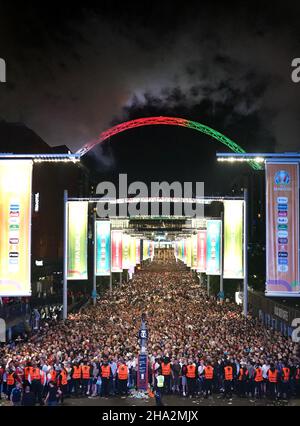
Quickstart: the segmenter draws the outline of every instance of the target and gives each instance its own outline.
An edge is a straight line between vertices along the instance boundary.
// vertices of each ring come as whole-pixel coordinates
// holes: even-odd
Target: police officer
[[[161,364],[162,375],[164,376],[164,391],[165,393],[169,393],[170,392],[171,384],[171,365],[170,361],[168,357],[165,357]]]
[[[230,362],[226,361],[225,363],[224,370],[223,375],[224,373],[224,398],[228,397],[231,398],[232,396],[232,388],[233,384],[234,374],[233,368]]]
[[[204,384],[205,394],[205,398],[208,398],[209,393],[210,395],[212,394],[212,390],[214,375],[214,369],[210,362],[208,361],[205,366],[204,369]]]
[[[155,395],[156,403],[157,406],[164,406],[162,399],[162,394],[164,386],[164,382],[165,378],[163,374],[162,375],[162,371],[161,367],[159,367],[157,376],[156,377]]]
[[[109,394],[109,387],[110,379],[112,375],[111,367],[110,366],[107,358],[106,356],[103,360],[103,362],[100,369],[100,374],[102,381],[101,396],[103,396],[106,398],[108,398]]]

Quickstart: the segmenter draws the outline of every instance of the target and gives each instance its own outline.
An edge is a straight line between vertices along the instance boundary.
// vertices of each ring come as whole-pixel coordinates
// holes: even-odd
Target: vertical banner
[[[187,263],[187,239],[184,239],[183,242],[183,260],[186,265]]]
[[[31,192],[32,170],[32,161],[28,160],[1,160],[0,163],[0,262],[0,296],[30,296],[31,294],[31,223]]]
[[[147,240],[143,240],[143,260],[149,259],[148,258],[148,249],[149,241]]]
[[[141,257],[140,255],[141,241],[140,239],[136,239],[136,264],[140,264],[140,257]]]
[[[269,296],[294,296],[299,297],[300,290],[299,275],[299,167],[298,163],[288,162],[266,162],[266,226],[267,230],[266,241],[266,294]]]
[[[209,275],[220,275],[221,271],[221,255],[220,251],[221,233],[221,220],[207,220],[207,241],[206,246],[207,250],[206,255],[206,273]]]
[[[140,239],[140,263],[142,263],[143,259],[144,242],[144,240],[142,239]]]
[[[122,265],[123,269],[129,269],[130,267],[130,235],[123,233],[122,238]]]
[[[152,240],[150,244],[151,246],[151,253],[150,255],[152,261],[155,253],[155,242],[153,241]]]
[[[223,278],[240,279],[244,278],[243,257],[243,229],[244,207],[244,200],[224,200],[224,257]]]
[[[148,258],[151,258],[152,246],[151,241],[148,241],[148,256],[147,254]]]
[[[109,221],[98,221],[97,219],[96,224],[96,270],[95,272],[96,276],[109,276],[111,273],[111,226]]]
[[[185,263],[186,263],[185,258],[185,240],[181,240],[181,260]]]
[[[114,272],[122,272],[122,231],[116,230],[112,230],[111,233],[111,244],[112,248],[111,253],[112,258],[111,259],[111,271]]]
[[[206,230],[199,230],[197,234],[197,271],[200,272],[206,272]]]
[[[130,244],[130,265],[133,267],[137,266],[136,265],[136,239],[133,237],[131,237]]]
[[[191,267],[192,258],[191,254],[192,255],[191,238],[187,238],[186,241],[186,265],[189,267]]]
[[[88,279],[87,255],[88,223],[88,202],[71,201],[67,203],[68,213],[68,251],[67,280],[84,280]]]
[[[196,270],[198,265],[197,264],[198,259],[197,252],[197,234],[193,234],[191,238],[191,269]]]

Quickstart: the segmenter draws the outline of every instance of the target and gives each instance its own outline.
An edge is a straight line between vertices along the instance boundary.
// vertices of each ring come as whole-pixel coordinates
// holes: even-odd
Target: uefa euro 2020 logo
[[[290,182],[290,176],[288,172],[284,170],[279,170],[275,175],[274,180],[276,185],[288,185]]]

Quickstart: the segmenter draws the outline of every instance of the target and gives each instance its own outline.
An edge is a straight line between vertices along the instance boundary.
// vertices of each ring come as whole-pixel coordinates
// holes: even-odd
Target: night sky
[[[0,56],[7,61],[7,84],[0,84],[0,119],[12,122],[21,122],[31,128],[50,145],[67,145],[74,151],[112,125],[129,119],[154,115],[166,115],[186,118],[207,124],[225,134],[249,151],[266,151],[299,150],[300,122],[300,85],[291,81],[291,63],[293,58],[300,57],[300,2],[241,2],[236,6],[222,6],[213,2],[142,1],[138,2],[110,0],[92,3],[82,2],[82,6],[66,2],[30,2],[15,3],[1,0],[0,27]],[[194,180],[217,181],[222,175],[222,182],[229,181],[239,172],[216,164],[214,152],[227,150],[224,146],[195,131],[182,128],[156,126],[131,130],[115,137],[89,155],[95,168],[110,177],[126,171],[132,179],[149,180]]]

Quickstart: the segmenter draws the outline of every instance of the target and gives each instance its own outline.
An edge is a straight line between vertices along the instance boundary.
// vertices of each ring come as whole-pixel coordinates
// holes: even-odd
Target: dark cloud
[[[266,139],[274,142],[274,149],[295,149],[299,144],[299,105],[300,87],[291,82],[291,59],[299,55],[298,4],[286,4],[281,7],[262,2],[246,6],[243,1],[237,8],[227,9],[204,4],[176,8],[176,2],[142,2],[138,6],[110,1],[97,6],[86,5],[76,8],[48,6],[26,7],[16,11],[7,6],[0,17],[0,56],[6,57],[8,84],[0,86],[0,117],[10,121],[22,121],[52,145],[65,144],[76,150],[112,124],[139,115],[164,114],[179,115],[213,125],[217,116],[221,131],[229,131],[234,123],[243,122],[248,130],[255,121],[256,129],[251,129],[251,136],[255,139],[254,146],[264,145]],[[229,135],[239,143],[242,138],[248,148],[254,145],[240,133]],[[112,162],[110,153],[105,161]]]

